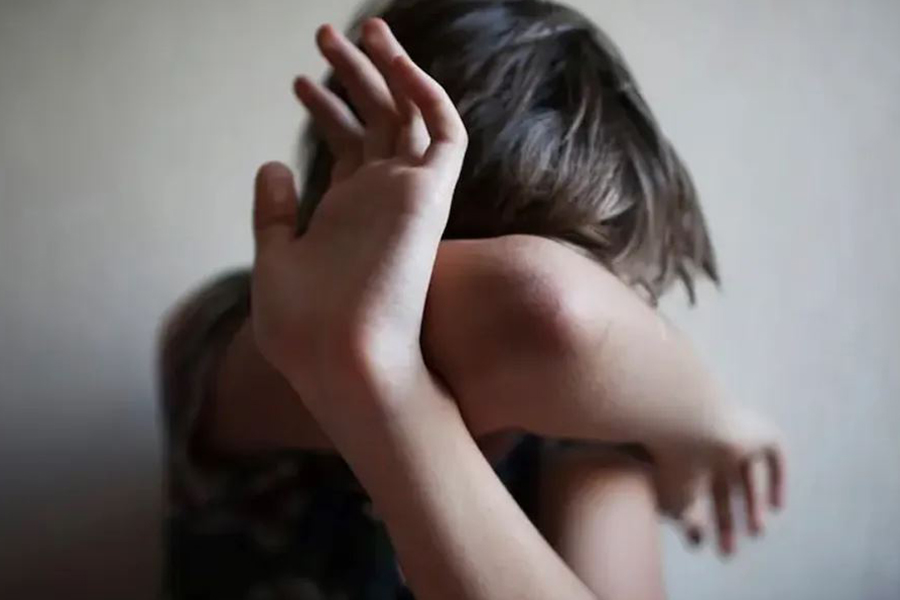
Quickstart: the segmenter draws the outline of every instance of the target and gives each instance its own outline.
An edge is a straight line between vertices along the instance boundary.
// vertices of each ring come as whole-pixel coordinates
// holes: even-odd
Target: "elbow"
[[[598,333],[602,336],[609,319],[603,310],[597,310],[605,303],[603,290],[598,290],[597,278],[615,280],[613,276],[588,259],[557,242],[539,237],[517,235],[481,240],[451,241],[442,244],[428,296],[423,333],[423,347],[428,363],[460,393],[460,382],[480,382],[497,379],[498,373],[518,372],[536,367],[543,370],[554,365],[579,363],[570,359],[583,355]]]
[[[496,318],[500,338],[514,342],[510,347],[534,357],[545,359],[569,358],[580,351],[585,341],[585,333],[596,313],[592,311],[577,269],[572,269],[574,254],[554,241],[526,236],[515,236],[508,243],[501,260],[494,266],[493,278],[496,288],[489,298]]]

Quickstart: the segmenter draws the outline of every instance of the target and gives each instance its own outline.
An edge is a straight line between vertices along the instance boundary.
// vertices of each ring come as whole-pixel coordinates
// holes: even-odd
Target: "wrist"
[[[429,456],[440,446],[458,446],[469,442],[477,451],[477,445],[469,432],[455,403],[449,398],[432,396],[436,388],[431,387],[420,394],[400,410],[379,410],[367,413],[365,418],[361,417],[362,411],[343,421],[334,429],[336,446],[367,488],[371,477],[383,479],[387,470],[400,477],[400,471],[408,473],[434,467]]]
[[[304,340],[302,351],[286,356],[279,369],[295,389],[302,390],[310,389],[330,394],[348,394],[353,397],[369,397],[372,401],[385,402],[394,397],[406,395],[415,387],[427,372],[418,337],[413,335],[401,336],[379,331],[377,327],[353,325],[353,318],[344,323],[319,327]]]
[[[458,447],[471,444],[475,452],[480,453],[453,401],[408,406],[405,410],[389,413],[380,411],[365,419],[360,419],[359,414],[344,421],[330,431],[337,449],[373,498],[381,500],[384,493],[393,494],[391,489],[408,486],[413,481],[435,468],[435,452],[441,452],[440,448]]]
[[[667,454],[685,454],[692,457],[707,459],[719,456],[734,443],[733,419],[736,406],[713,395],[706,401],[698,403],[679,417],[669,419],[670,424],[676,429],[659,436],[646,444],[649,451],[658,458]]]
[[[360,367],[363,363],[350,367],[350,363],[334,364],[319,371],[314,380],[308,378],[290,381],[296,390],[303,390],[302,396],[309,411],[342,454],[350,450],[350,446],[370,446],[377,441],[383,444],[393,439],[406,437],[425,426],[452,417],[461,418],[456,403],[427,369],[421,360],[406,369],[395,363],[392,368],[369,368],[372,363],[367,363],[365,368]]]

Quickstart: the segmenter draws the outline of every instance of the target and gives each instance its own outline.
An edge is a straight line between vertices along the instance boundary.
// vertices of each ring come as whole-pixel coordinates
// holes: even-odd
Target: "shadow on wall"
[[[56,444],[52,455],[27,460],[28,467],[22,470],[22,457],[14,457],[16,468],[10,470],[6,457],[3,472],[11,474],[13,482],[4,477],[0,532],[0,597],[33,599],[78,597],[99,600],[158,598],[161,560],[161,480],[159,464],[155,455],[134,459],[135,441],[122,440],[129,427],[118,427],[119,431],[77,443]],[[92,457],[108,456],[102,464],[80,465],[77,457]]]

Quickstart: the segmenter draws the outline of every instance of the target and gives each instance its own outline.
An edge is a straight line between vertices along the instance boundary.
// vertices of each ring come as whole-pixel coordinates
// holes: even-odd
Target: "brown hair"
[[[395,0],[379,11],[370,5],[363,16],[380,14],[415,61],[444,86],[456,104],[468,130],[470,142],[444,238],[483,238],[517,233],[557,238],[585,249],[630,285],[643,287],[654,301],[678,278],[694,301],[693,280],[698,271],[719,282],[714,253],[691,177],[668,139],[663,135],[618,50],[597,27],[571,8],[542,0]],[[326,146],[312,129],[306,136],[311,145],[302,203],[307,218],[327,188],[333,159]],[[330,76],[328,86],[345,98],[339,84]]]

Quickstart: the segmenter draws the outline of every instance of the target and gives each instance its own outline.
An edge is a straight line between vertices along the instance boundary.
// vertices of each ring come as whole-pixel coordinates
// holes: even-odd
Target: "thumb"
[[[273,243],[290,241],[296,236],[297,218],[297,195],[292,172],[283,163],[270,162],[265,164],[258,170],[255,181],[253,215],[253,230],[257,253],[264,247]]]

